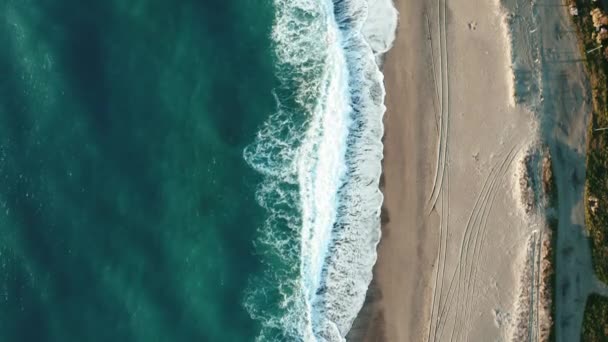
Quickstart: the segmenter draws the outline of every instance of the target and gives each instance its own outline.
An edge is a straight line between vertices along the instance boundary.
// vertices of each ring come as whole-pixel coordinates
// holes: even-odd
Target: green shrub
[[[608,298],[593,294],[588,297],[584,314],[581,335],[581,341],[588,342],[608,342]]]

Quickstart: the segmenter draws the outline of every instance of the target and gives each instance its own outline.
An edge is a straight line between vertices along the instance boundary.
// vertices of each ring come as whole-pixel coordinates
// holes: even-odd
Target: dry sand
[[[439,51],[436,64],[445,64],[436,74],[443,75],[444,82],[440,82],[439,93],[444,95],[442,116],[447,134],[439,140],[446,148],[445,157],[440,156],[439,171],[434,194],[437,201],[435,210],[441,218],[441,224],[436,229],[440,238],[437,269],[433,270],[435,283],[431,300],[432,314],[425,341],[481,341],[510,340],[527,302],[520,303],[522,289],[528,288],[525,277],[527,257],[534,261],[542,224],[524,213],[519,185],[521,162],[530,147],[536,143],[536,122],[533,114],[522,105],[515,105],[514,92],[522,87],[514,82],[511,67],[511,46],[507,34],[508,30],[498,2],[455,0],[449,1],[444,19],[442,0],[439,6],[438,42],[434,51]],[[532,87],[527,97],[536,97]]]
[[[570,202],[569,211],[557,213],[581,233],[579,188],[565,190],[566,174],[584,180],[584,165],[579,159],[563,157],[569,150],[557,146],[556,140],[581,155],[585,123],[584,79],[576,78],[572,86],[581,88],[572,97],[565,98],[561,106],[575,111],[537,124],[542,115],[554,115],[543,103],[563,84],[551,74],[565,68],[581,76],[580,67],[546,67],[547,57],[544,44],[551,44],[549,36],[563,21],[563,8],[554,0],[550,8],[539,11],[529,0],[482,1],[456,0],[429,2],[400,0],[395,3],[401,15],[396,44],[387,56],[384,70],[387,90],[387,102],[384,170],[385,222],[374,279],[366,304],[348,337],[350,341],[481,341],[539,340],[543,316],[538,299],[538,271],[545,239],[543,214],[540,209],[526,213],[521,201],[522,162],[529,150],[548,138],[546,121],[567,132],[561,138],[548,141],[551,152],[557,154],[559,200]],[[574,37],[558,36],[562,39],[574,41]],[[573,310],[579,315],[580,303]]]

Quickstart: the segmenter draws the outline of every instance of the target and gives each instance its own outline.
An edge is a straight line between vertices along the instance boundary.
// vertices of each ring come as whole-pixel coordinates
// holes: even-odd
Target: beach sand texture
[[[523,159],[540,141],[547,142],[552,153],[557,154],[556,167],[584,180],[584,162],[564,156],[564,148],[557,147],[557,140],[583,154],[585,118],[585,85],[580,67],[576,65],[576,43],[574,35],[555,34],[556,30],[568,31],[564,8],[555,0],[553,6],[541,9],[534,2],[513,0],[491,1],[442,0],[427,2],[395,1],[401,17],[395,46],[387,55],[384,71],[387,90],[387,102],[384,169],[385,221],[374,278],[366,303],[348,338],[353,341],[509,341],[523,334],[534,340],[542,340],[539,326],[547,315],[539,312],[538,292],[526,290],[538,276],[539,248],[545,240],[543,215],[527,214],[521,201],[520,183]],[[551,75],[562,73],[564,68],[577,75],[569,85],[579,89],[570,97],[562,97],[561,107],[573,109],[569,115],[557,115],[545,105],[547,96],[560,97],[554,92],[565,83]],[[582,231],[578,189],[565,190],[565,176],[559,171],[556,176],[560,199],[572,204],[559,217],[572,217],[579,236]],[[546,47],[560,40],[568,41],[569,62],[548,66]],[[565,133],[553,138],[559,126]],[[579,314],[580,305],[570,310]],[[560,52],[556,45],[553,53],[556,57]]]

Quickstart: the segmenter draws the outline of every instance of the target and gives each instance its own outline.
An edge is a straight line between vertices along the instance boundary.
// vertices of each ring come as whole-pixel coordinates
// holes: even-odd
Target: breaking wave
[[[261,323],[261,331],[257,341],[343,341],[363,303],[372,275],[372,268],[376,260],[376,247],[380,237],[380,212],[383,198],[378,185],[381,172],[384,101],[383,76],[379,68],[381,57],[392,45],[398,16],[390,0],[275,0],[276,13],[273,34],[278,76],[281,86],[274,91],[278,109],[261,128],[254,142],[244,150],[244,159],[264,177],[256,195],[257,202],[268,211],[268,218],[259,232],[256,249],[265,262],[265,274],[251,281],[245,304],[252,317]]]

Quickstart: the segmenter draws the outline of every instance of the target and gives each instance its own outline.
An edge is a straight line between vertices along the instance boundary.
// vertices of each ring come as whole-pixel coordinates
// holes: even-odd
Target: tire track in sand
[[[427,204],[428,210],[427,217],[435,209],[438,198],[441,193],[441,211],[439,229],[439,240],[440,244],[437,257],[437,265],[435,273],[434,286],[431,302],[431,318],[429,322],[429,333],[427,340],[431,340],[431,334],[441,303],[435,300],[441,300],[443,293],[449,230],[449,185],[446,186],[448,194],[443,191],[443,180],[445,176],[448,162],[449,94],[448,65],[447,61],[446,0],[437,0],[437,25],[439,52],[438,57],[440,85],[438,86],[433,43],[430,21],[427,15],[427,28],[430,42],[433,79],[435,83],[435,90],[439,104],[438,134],[437,155],[434,178],[430,197]]]
[[[440,329],[440,331],[435,330],[434,340],[437,340],[437,333],[439,332],[441,337],[446,323],[445,317],[447,317],[450,315],[453,304],[454,298],[456,297],[454,291],[458,291],[460,294],[460,284],[456,289],[454,286],[454,281],[456,277],[460,277],[462,273],[461,268],[463,263],[462,258],[462,248],[461,250],[459,260],[453,273],[449,283],[449,287],[447,295],[443,304],[441,312],[438,318],[438,325],[436,329]],[[494,173],[494,167],[485,179],[483,188],[478,196],[475,203],[474,208],[475,213],[478,209],[480,202],[481,198],[484,197],[490,180],[493,179]],[[444,325],[440,326],[443,321]]]
[[[431,341],[431,333],[433,330],[433,326],[436,322],[435,318],[441,306],[441,299],[443,296],[443,292],[445,273],[449,232],[448,226],[449,218],[449,167],[446,177],[446,191],[441,193],[441,206],[440,227],[439,231],[440,235],[439,239],[440,243],[437,259],[437,266],[435,274],[434,288],[433,292],[431,318],[429,321],[429,334],[426,340]]]
[[[461,323],[454,326],[458,328],[457,331],[456,340],[460,340],[460,337],[464,328],[469,326],[470,316],[470,309],[473,298],[472,297],[475,286],[472,279],[473,271],[478,268],[478,263],[476,257],[479,254],[477,246],[479,241],[480,232],[485,231],[487,226],[487,219],[491,210],[492,205],[497,194],[496,189],[503,182],[500,182],[517,154],[517,146],[513,146],[509,152],[502,161],[494,174],[494,176],[482,197],[480,204],[473,210],[465,228],[465,234],[461,248],[461,257],[464,253],[464,259],[460,259],[459,266],[461,269],[458,280],[458,293],[455,297],[460,298],[464,297],[464,310],[458,310],[455,317],[455,325],[459,319]],[[455,333],[453,329],[452,336]],[[474,216],[472,221],[471,216]],[[465,245],[465,239],[467,240]]]
[[[477,275],[479,268],[479,258],[483,250],[485,239],[487,235],[487,227],[489,218],[498,194],[498,188],[504,184],[504,177],[510,168],[513,162],[521,150],[522,147],[514,146],[508,156],[509,159],[506,165],[500,170],[499,182],[494,183],[491,190],[491,198],[489,204],[485,206],[480,223],[481,224],[478,228],[478,232],[475,237],[473,248],[472,257],[473,264],[469,271],[469,275],[465,282],[469,287],[466,297],[465,303],[467,304],[465,311],[465,316],[464,320],[468,323],[465,336],[465,340],[468,340],[468,334],[470,330],[471,314],[471,309],[474,299],[473,294],[477,286],[478,279]]]
[[[438,318],[438,325],[440,326],[442,319],[446,313],[447,309],[449,314],[449,307],[450,307],[453,300],[453,296],[452,296],[454,288],[453,288],[455,276],[460,273],[460,267],[461,263],[458,263],[457,267],[452,275],[448,291],[448,295],[445,300],[443,304],[439,303],[443,308]],[[478,196],[476,202],[474,206],[474,210],[477,210],[478,205],[480,200],[482,196],[486,191],[486,187],[488,186],[488,182],[491,178],[493,176],[494,168],[493,168],[486,178],[483,185],[482,190]],[[434,333],[433,339],[436,340],[437,330]],[[449,306],[447,306],[447,300],[452,299]]]
[[[442,190],[448,156],[447,153],[449,125],[449,75],[448,62],[446,17],[447,9],[447,0],[437,0],[438,14],[439,47],[440,53],[439,60],[440,68],[439,72],[441,80],[440,93],[441,98],[440,105],[441,113],[439,117],[439,141],[437,149],[437,158],[433,183],[430,197],[427,205],[429,215],[435,207],[440,193]]]
[[[440,95],[439,95],[436,66],[434,52],[434,47],[432,35],[431,26],[430,20],[426,11],[424,11],[424,17],[426,18],[427,30],[427,34],[429,43],[431,58],[431,69],[433,81],[433,85],[435,92],[435,98],[433,98],[434,113],[435,125],[436,133],[438,134],[438,138],[440,138],[439,133],[440,135],[439,121],[438,117],[440,114],[442,109],[442,105]]]
[[[477,197],[472,211],[468,219],[461,246],[458,262],[450,280],[447,295],[443,302],[439,298],[439,313],[435,324],[435,328],[432,333],[433,340],[437,340],[443,336],[447,320],[452,315],[454,300],[456,297],[461,298],[464,291],[466,293],[471,291],[471,286],[465,289],[464,284],[467,272],[467,265],[473,257],[469,252],[473,233],[478,231],[482,221],[487,223],[487,219],[480,220],[489,215],[488,204],[492,202],[496,195],[497,179],[502,178],[508,169],[517,153],[514,146],[501,162],[497,162],[492,168],[485,180],[481,190]],[[457,311],[454,315],[454,321],[459,319],[459,314]],[[491,201],[490,194],[494,194]],[[452,338],[454,331],[451,332]]]

